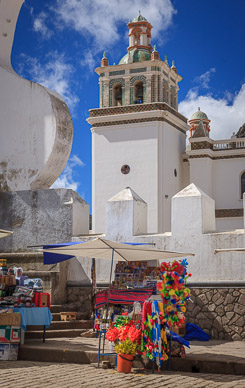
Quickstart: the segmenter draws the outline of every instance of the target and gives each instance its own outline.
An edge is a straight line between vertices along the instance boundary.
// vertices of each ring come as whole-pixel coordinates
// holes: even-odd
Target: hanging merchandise
[[[163,302],[163,309],[164,317],[169,328],[175,327],[181,327],[185,323],[185,319],[184,314],[186,310],[186,302],[190,297],[190,290],[186,286],[186,282],[188,278],[192,275],[187,273],[187,266],[188,264],[186,258],[182,261],[173,261],[173,263],[169,263],[163,262],[161,265],[162,278],[162,282],[158,282],[157,287],[160,292],[162,296]]]
[[[167,350],[167,343],[165,321],[163,313],[163,303],[159,303],[156,299],[152,302],[145,302],[143,306],[142,317],[142,328],[143,334],[141,344],[141,352],[153,361],[155,360],[159,370],[162,362],[168,359]]]

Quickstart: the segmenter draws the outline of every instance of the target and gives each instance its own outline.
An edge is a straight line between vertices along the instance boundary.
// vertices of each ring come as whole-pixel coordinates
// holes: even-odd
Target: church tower
[[[186,118],[178,112],[178,83],[183,79],[177,72],[174,62],[169,66],[167,58],[161,59],[156,47],[152,48],[151,41],[151,33],[152,25],[140,13],[137,17],[128,23],[129,35],[129,46],[126,53],[117,65],[110,65],[105,52],[101,61],[101,66],[94,71],[99,75],[100,95],[100,108],[90,110],[88,121],[92,127],[92,197],[93,219],[93,233],[100,233],[105,231],[105,209],[107,200],[126,187],[133,189],[148,204],[148,233],[170,231],[170,213],[171,197],[183,188],[186,184],[184,176],[182,155],[185,151],[186,133],[189,129]]]

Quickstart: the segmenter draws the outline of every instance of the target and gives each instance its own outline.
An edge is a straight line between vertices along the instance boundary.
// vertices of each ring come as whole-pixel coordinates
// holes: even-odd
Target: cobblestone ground
[[[206,387],[210,388],[215,387],[225,387],[245,388],[245,376],[239,376],[211,374],[194,374],[179,372],[166,372],[159,374],[143,373],[121,374],[112,369],[99,369],[94,365],[62,364],[22,361],[0,361],[0,388],[14,388],[12,387],[24,388],[28,387],[35,388],[64,387],[68,388],[73,387],[84,387],[93,388],[112,387],[129,388],[133,387],[142,388],[149,387],[156,388],[164,387],[199,388]]]

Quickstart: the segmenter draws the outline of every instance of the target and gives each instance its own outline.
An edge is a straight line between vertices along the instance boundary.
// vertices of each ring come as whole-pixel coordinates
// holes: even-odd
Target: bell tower
[[[185,183],[182,162],[182,155],[185,151],[186,133],[189,129],[186,118],[178,112],[178,83],[182,80],[173,61],[170,68],[166,55],[161,59],[156,47],[152,48],[151,41],[151,32],[152,26],[147,19],[140,14],[128,23],[129,34],[129,45],[126,52],[117,65],[110,65],[105,52],[101,61],[101,67],[96,68],[95,72],[99,75],[100,95],[100,108],[90,110],[88,121],[91,125],[92,139],[92,171],[93,233],[100,233],[105,231],[105,208],[107,200],[126,187],[130,187],[148,204],[148,232],[157,232],[170,231],[170,207],[171,197],[183,188]]]

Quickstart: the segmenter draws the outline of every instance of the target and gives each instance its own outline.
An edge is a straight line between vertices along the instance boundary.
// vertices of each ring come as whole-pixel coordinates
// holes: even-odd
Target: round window
[[[121,172],[124,174],[128,174],[130,171],[130,166],[125,164],[125,166],[124,164],[121,168]]]

